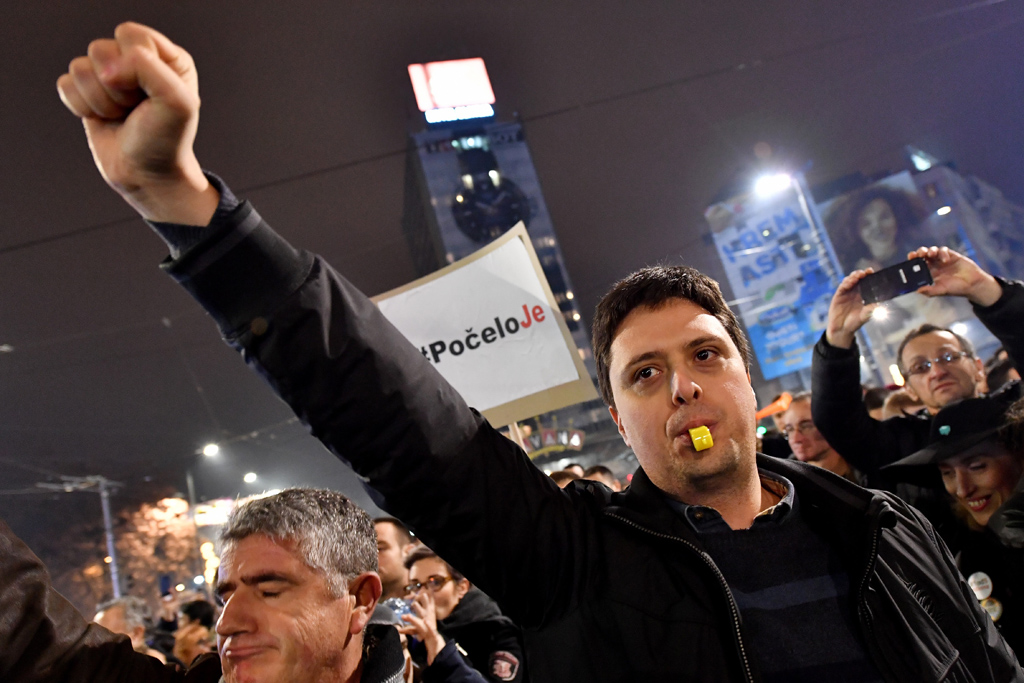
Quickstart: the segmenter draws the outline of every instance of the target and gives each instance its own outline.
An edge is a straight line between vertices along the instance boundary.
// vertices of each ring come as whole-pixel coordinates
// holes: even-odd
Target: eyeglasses
[[[425,582],[414,581],[406,585],[403,590],[407,593],[418,593],[422,588],[426,587],[432,592],[439,590],[448,582],[454,580],[451,576],[432,575],[425,580]]]
[[[964,357],[970,355],[966,352],[962,351],[948,351],[933,360],[920,360],[910,365],[907,370],[907,375],[916,375],[928,373],[935,364],[945,366],[959,360]]]
[[[796,426],[788,425],[781,429],[782,434],[788,439],[791,438],[794,432],[798,432],[803,435],[809,434],[816,430],[814,423],[810,420],[805,420],[800,422]]]

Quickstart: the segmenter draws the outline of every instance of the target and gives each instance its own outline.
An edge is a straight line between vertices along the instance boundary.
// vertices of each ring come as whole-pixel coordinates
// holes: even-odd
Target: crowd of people
[[[600,390],[620,434],[641,464],[626,487],[604,466],[544,475],[514,443],[492,428],[381,315],[373,304],[320,258],[292,248],[218,178],[201,170],[192,148],[198,120],[197,74],[189,54],[152,28],[127,23],[73,62],[57,84],[63,101],[85,124],[91,150],[104,179],[149,222],[171,250],[165,269],[210,313],[227,339],[330,449],[363,477],[387,516],[373,520],[342,494],[318,489],[290,489],[237,506],[221,533],[221,561],[213,591],[219,606],[192,601],[154,624],[137,597],[104,604],[89,622],[55,591],[40,560],[0,522],[0,679],[15,681],[260,681],[671,681],[1024,681],[1014,649],[1023,647],[1021,583],[1024,539],[1024,399],[1013,366],[1024,350],[1020,329],[1024,284],[991,277],[968,258],[942,246],[911,252],[927,261],[935,283],[918,291],[927,297],[965,297],[1007,353],[986,368],[966,338],[930,324],[908,333],[897,354],[906,396],[921,406],[882,420],[886,400],[861,388],[856,331],[872,317],[857,288],[870,268],[846,276],[832,299],[826,330],[814,351],[812,392],[798,395],[773,419],[792,457],[758,455],[750,344],[714,280],[686,266],[646,268],[618,282],[597,306],[592,333]],[[690,430],[702,427],[710,434],[698,449]],[[174,635],[161,651],[158,631]]]

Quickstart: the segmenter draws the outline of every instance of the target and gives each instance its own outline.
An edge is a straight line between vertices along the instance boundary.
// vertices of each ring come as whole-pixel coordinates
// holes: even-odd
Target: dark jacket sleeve
[[[490,427],[358,290],[318,258],[294,249],[270,229],[247,203],[233,214],[234,223],[164,267],[211,313],[227,339],[326,446],[368,481],[374,501],[407,524],[431,547],[500,604],[503,611],[523,626],[537,625],[570,608],[594,563],[588,560],[588,528],[597,516],[580,513],[587,503],[583,494],[563,492],[512,442]],[[542,577],[541,581],[523,581],[523,576]]]
[[[486,665],[485,678],[493,683],[511,682],[522,683],[528,680],[520,631],[512,622],[506,619],[502,619],[491,638],[491,650]]]
[[[971,658],[973,673],[981,680],[1004,681],[1024,681],[1024,673],[1015,654],[1003,638],[992,619],[984,609],[957,567],[955,560],[947,547],[933,530],[928,520],[915,508],[907,505],[906,510],[915,517],[936,555],[935,570],[950,575],[959,588],[958,598],[969,612],[971,617],[978,627],[978,636],[982,644],[980,649],[992,677],[985,677],[981,658]],[[961,654],[968,658],[967,645]]]
[[[1024,283],[997,278],[1003,290],[1003,294],[995,304],[985,307],[974,305],[973,309],[978,318],[1006,349],[1016,368],[1024,368]]]
[[[928,436],[929,422],[915,417],[896,417],[883,421],[874,420],[868,413],[862,399],[858,347],[856,343],[848,350],[831,346],[823,334],[813,351],[812,362],[812,415],[815,425],[829,444],[857,469],[871,478],[877,475],[879,468],[922,448]]]
[[[448,641],[445,646],[438,654],[431,665],[423,669],[423,683],[488,683],[486,678],[479,672],[468,664],[456,648],[454,641]]]
[[[134,652],[128,637],[116,635],[97,625],[86,621],[69,602],[53,588],[45,568],[41,562],[4,522],[0,520],[0,681],[27,683],[70,681],[169,683],[182,680],[183,676],[150,656]]]

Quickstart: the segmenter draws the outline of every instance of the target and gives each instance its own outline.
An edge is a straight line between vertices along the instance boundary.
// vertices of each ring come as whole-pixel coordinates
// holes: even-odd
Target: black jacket
[[[445,639],[453,642],[464,651],[469,662],[486,680],[495,682],[512,681],[519,683],[528,680],[524,658],[520,631],[510,619],[502,614],[497,604],[476,587],[470,589],[446,618],[438,623],[438,630]],[[412,649],[413,660],[425,665],[425,650],[422,646]],[[423,670],[425,679],[432,680],[429,674],[434,665]]]
[[[831,346],[823,334],[814,349],[812,360],[812,414],[815,425],[830,445],[855,467],[870,477],[874,485],[887,483],[877,478],[880,468],[924,448],[927,444],[931,421],[930,415],[901,416],[879,421],[872,419],[863,403],[860,378],[859,351],[856,342],[849,350]],[[1004,295],[990,307],[973,306],[976,316],[1004,346],[1018,368],[1024,357],[1024,283],[999,279]],[[1013,381],[996,394],[1009,403],[1023,396],[1021,381]],[[936,477],[936,484],[941,491],[941,484]]]
[[[976,593],[978,598],[990,601],[987,606],[993,610],[996,626],[1009,645],[1017,652],[1024,652],[1024,549],[1006,547],[989,529],[978,531],[964,531],[959,544],[960,549],[956,556],[957,564],[963,576],[970,578],[981,572],[990,580],[990,595],[981,585]]]
[[[323,262],[284,243],[245,203],[204,242],[165,267],[211,312],[227,338],[327,446],[367,479],[378,504],[410,525],[425,542],[499,603],[503,612],[524,628],[530,677],[535,681],[741,681],[758,679],[735,602],[721,574],[688,525],[675,514],[641,469],[622,494],[589,482],[560,490],[516,445],[493,429],[380,314],[373,304]],[[1020,667],[954,567],[952,558],[920,514],[892,496],[867,491],[815,467],[762,457],[758,466],[793,481],[810,524],[843,555],[855,591],[854,611],[870,656],[889,681],[1024,681]]]

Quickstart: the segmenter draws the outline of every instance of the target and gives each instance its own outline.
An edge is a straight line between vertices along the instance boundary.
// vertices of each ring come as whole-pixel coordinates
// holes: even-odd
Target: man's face
[[[611,345],[609,376],[615,406],[609,409],[626,443],[633,449],[639,462],[655,486],[681,500],[695,493],[720,490],[733,484],[754,468],[756,436],[755,427],[756,401],[742,357],[721,323],[704,309],[685,299],[673,299],[654,309],[645,307],[633,310],[622,323]],[[701,452],[694,449],[688,429],[703,425],[709,428],[715,445]]]
[[[391,522],[377,522],[375,526],[377,538],[379,573],[382,582],[386,588],[401,587],[408,583],[408,572],[403,565],[405,554],[410,544],[404,544],[399,532]]]
[[[984,527],[998,508],[1010,498],[1022,474],[1021,462],[1003,447],[993,442],[988,442],[963,455],[942,461],[938,464],[946,491],[969,513],[976,523]]]
[[[427,590],[432,592],[436,610],[436,616],[439,621],[448,617],[468,591],[470,583],[464,579],[458,581],[452,578],[445,562],[438,558],[428,557],[415,562],[410,569],[410,582],[419,582],[425,585],[419,590]],[[437,589],[432,590],[426,585],[431,577],[449,578]]]
[[[791,404],[789,409],[777,416],[776,423],[780,431],[787,436],[788,442],[796,458],[801,461],[816,465],[837,473],[844,469],[842,458],[827,442],[814,425],[810,401],[800,400]]]
[[[217,593],[225,604],[216,627],[218,645],[225,681],[229,683],[283,683],[342,679],[358,667],[361,656],[361,633],[380,592],[379,580],[374,573],[363,574],[350,582],[348,591],[340,597],[333,596],[324,574],[305,564],[292,541],[277,541],[259,533],[231,544],[223,554],[218,576]]]
[[[901,359],[903,367],[908,373],[906,388],[911,395],[919,398],[929,412],[933,414],[950,403],[961,399],[973,397],[977,394],[979,383],[984,379],[984,369],[980,360],[964,356],[948,364],[934,361],[947,352],[958,353],[963,352],[960,343],[952,333],[944,331],[935,331],[916,337],[908,342],[904,348]],[[932,365],[929,371],[919,374],[910,374],[909,370],[916,364],[928,360]]]

